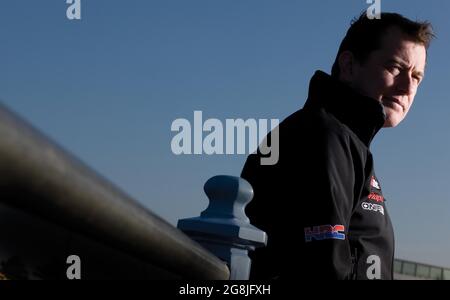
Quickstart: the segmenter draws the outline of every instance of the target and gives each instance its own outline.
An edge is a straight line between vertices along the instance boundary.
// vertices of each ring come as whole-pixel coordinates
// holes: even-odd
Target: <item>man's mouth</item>
[[[391,97],[386,97],[382,99],[383,105],[389,106],[391,107],[395,107],[400,108],[403,112],[405,109],[405,108],[401,101],[395,98]]]

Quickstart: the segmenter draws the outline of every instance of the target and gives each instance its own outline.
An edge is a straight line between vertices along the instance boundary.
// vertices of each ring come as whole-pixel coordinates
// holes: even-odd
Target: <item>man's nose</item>
[[[398,92],[405,95],[413,95],[415,92],[417,88],[417,84],[412,75],[407,72],[404,72],[398,79],[397,86]]]

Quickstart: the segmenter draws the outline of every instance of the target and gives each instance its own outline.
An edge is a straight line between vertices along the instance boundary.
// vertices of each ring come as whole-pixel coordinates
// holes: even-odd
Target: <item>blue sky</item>
[[[198,215],[209,204],[203,192],[203,185],[208,178],[218,174],[239,175],[246,155],[196,155],[174,156],[170,147],[172,137],[171,124],[178,117],[193,121],[194,110],[202,110],[204,118],[283,119],[304,105],[310,76],[318,69],[329,72],[338,47],[352,18],[369,7],[365,0],[338,1],[326,0],[303,1],[295,0],[149,0],[145,1],[81,0],[82,19],[71,21],[66,18],[66,0],[1,0],[0,5],[0,100],[153,211],[175,225],[178,219]],[[450,2],[445,0],[382,1],[382,10],[399,12],[410,18],[426,19],[433,23],[438,36],[430,48],[426,76],[407,119],[396,129],[382,129],[372,145],[377,173],[385,195],[396,233],[396,257],[450,267],[450,174],[450,103],[447,91],[450,81],[450,28],[449,24]],[[289,209],[293,204],[279,204]]]

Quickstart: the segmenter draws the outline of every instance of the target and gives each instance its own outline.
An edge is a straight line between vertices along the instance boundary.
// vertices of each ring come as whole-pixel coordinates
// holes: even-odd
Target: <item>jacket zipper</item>
[[[355,247],[353,247],[351,252],[352,252],[351,258],[352,268],[350,279],[353,280],[357,280],[358,268],[358,249]]]

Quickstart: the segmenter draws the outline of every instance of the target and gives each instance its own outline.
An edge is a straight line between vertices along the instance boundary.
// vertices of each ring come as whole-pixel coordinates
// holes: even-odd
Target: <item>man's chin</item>
[[[392,128],[397,126],[401,121],[401,119],[394,118],[390,117],[388,117],[385,121],[384,126],[383,124],[383,128]]]
[[[403,113],[398,111],[396,108],[392,108],[390,107],[384,106],[385,114],[386,114],[386,118],[385,122],[383,126],[385,128],[390,128],[395,127],[400,124],[404,117]]]

